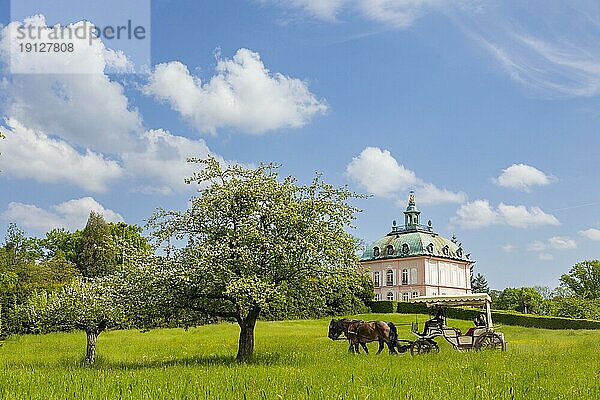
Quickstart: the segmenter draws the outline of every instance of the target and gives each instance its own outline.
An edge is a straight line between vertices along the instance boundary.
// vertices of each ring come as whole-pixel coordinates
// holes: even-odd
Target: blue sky
[[[156,207],[183,209],[193,192],[181,182],[191,171],[183,161],[188,155],[214,154],[224,161],[254,165],[262,161],[283,164],[282,171],[307,183],[317,170],[324,173],[326,180],[373,196],[357,203],[364,211],[357,217],[355,235],[371,242],[387,232],[393,219],[401,220],[409,190],[415,190],[423,221],[432,220],[436,231],[450,238],[454,233],[476,260],[476,271],[484,274],[493,288],[528,285],[557,285],[559,276],[580,260],[600,258],[600,180],[598,170],[600,147],[600,6],[591,1],[541,2],[402,0],[311,0],[165,1],[151,2],[151,65],[144,65],[107,39],[75,55],[58,55],[41,63],[23,58],[22,62],[62,70],[73,65],[91,70],[82,74],[13,74],[6,51],[0,52],[2,131],[8,139],[0,141],[0,231],[12,220],[36,236],[52,226],[81,228],[90,209],[103,212],[106,218],[143,225]],[[136,9],[120,10],[113,8],[66,14],[56,10],[35,10],[27,23],[44,27],[79,22],[79,18],[108,21],[112,15],[136,15]],[[1,3],[2,49],[10,47],[10,32],[23,22],[27,9],[12,17],[9,3]]]

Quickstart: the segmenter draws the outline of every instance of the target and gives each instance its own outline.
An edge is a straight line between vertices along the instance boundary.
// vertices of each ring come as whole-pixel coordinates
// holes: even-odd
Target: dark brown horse
[[[359,353],[359,345],[368,353],[367,343],[375,341],[379,341],[379,348],[376,354],[380,354],[386,343],[391,354],[397,354],[395,348],[397,345],[398,337],[396,328],[394,324],[390,322],[378,321],[371,321],[367,322],[360,320],[343,319],[339,320],[332,319],[329,326],[328,337],[333,340],[337,340],[343,332],[350,344],[349,351]]]

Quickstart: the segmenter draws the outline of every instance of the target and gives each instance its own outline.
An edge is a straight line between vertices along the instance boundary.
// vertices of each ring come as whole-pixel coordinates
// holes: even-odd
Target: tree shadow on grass
[[[177,357],[161,359],[148,359],[141,356],[139,360],[123,361],[118,361],[99,355],[96,360],[95,364],[89,365],[83,360],[63,359],[60,363],[62,367],[69,368],[77,367],[97,369],[120,370],[161,369],[170,367],[219,366],[237,366],[250,365],[271,366],[292,364],[291,357],[286,357],[278,353],[264,353],[258,354],[243,363],[238,362],[234,355],[201,355],[177,358]]]

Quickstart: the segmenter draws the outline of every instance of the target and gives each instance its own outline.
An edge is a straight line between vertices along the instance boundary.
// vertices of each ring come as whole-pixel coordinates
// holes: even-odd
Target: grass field
[[[456,352],[440,338],[441,353],[412,357],[407,353],[391,357],[386,351],[378,356],[374,355],[377,345],[370,344],[371,355],[355,355],[347,353],[347,343],[326,338],[328,319],[304,321],[259,322],[256,329],[256,356],[251,363],[239,365],[234,361],[238,331],[237,325],[225,324],[206,326],[190,330],[166,329],[142,333],[135,331],[115,331],[103,333],[98,340],[98,364],[89,368],[82,363],[86,335],[78,333],[12,337],[0,349],[0,399],[225,399],[572,399],[600,399],[600,331],[555,331],[505,326],[501,328],[509,343],[507,352]],[[415,317],[395,314],[369,314],[360,318],[391,320],[399,324],[410,323]],[[412,339],[408,326],[398,326],[400,338]],[[469,326],[467,321],[449,321],[464,330]]]

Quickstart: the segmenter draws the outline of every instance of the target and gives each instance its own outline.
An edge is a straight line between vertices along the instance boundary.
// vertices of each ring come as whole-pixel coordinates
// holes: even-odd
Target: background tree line
[[[141,234],[143,230],[139,226],[105,222],[101,215],[91,212],[84,230],[69,231],[61,228],[49,231],[42,238],[25,236],[24,232],[13,223],[9,224],[4,241],[0,249],[0,319],[2,323],[1,334],[27,332],[27,327],[19,324],[18,317],[13,311],[19,305],[24,303],[36,292],[55,293],[79,277],[92,278],[109,275],[117,271],[125,262],[123,249],[129,248],[131,252],[143,252],[152,249],[147,239]]]
[[[575,264],[568,273],[561,275],[559,287],[553,289],[541,286],[530,287],[508,288],[501,290],[490,290],[486,280],[482,275],[478,274],[472,278],[472,287],[474,292],[485,292],[491,295],[494,309],[511,310],[533,314],[583,319],[591,319],[600,320],[600,260],[589,260]]]

